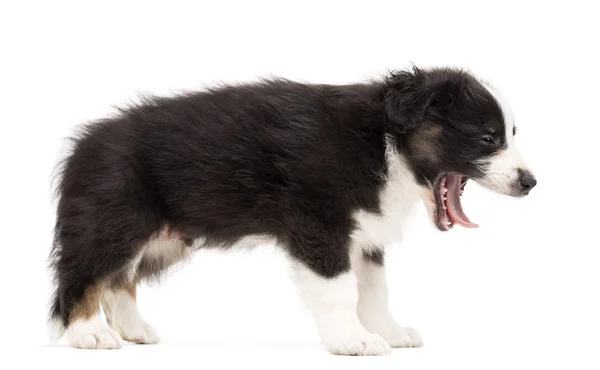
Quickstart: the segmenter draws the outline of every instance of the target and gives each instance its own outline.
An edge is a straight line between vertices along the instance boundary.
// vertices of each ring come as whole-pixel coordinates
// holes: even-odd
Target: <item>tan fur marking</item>
[[[443,133],[442,127],[438,125],[424,125],[424,127],[415,133],[415,137],[411,140],[409,142],[411,152],[416,158],[425,159],[432,162],[440,161],[437,155],[438,151],[437,144]]]
[[[126,284],[123,288],[125,290],[135,299],[136,299],[137,287],[138,282],[136,280],[135,282]]]
[[[83,320],[88,320],[99,312],[100,308],[100,301],[103,289],[102,285],[98,284],[99,285],[92,286],[86,289],[84,296],[76,305],[73,310],[68,320],[71,322],[82,319]]]

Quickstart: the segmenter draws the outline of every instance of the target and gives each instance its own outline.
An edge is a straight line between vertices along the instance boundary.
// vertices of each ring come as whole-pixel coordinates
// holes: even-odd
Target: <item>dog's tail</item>
[[[66,328],[65,323],[62,317],[60,305],[60,301],[58,289],[57,288],[53,294],[50,310],[49,316],[50,332],[50,338],[51,342],[56,342],[61,339],[65,332]]]
[[[50,338],[51,342],[55,342],[61,339],[65,332],[68,324],[68,315],[63,308],[61,302],[61,293],[60,280],[58,277],[58,262],[61,249],[61,243],[59,242],[58,235],[62,224],[57,220],[55,227],[53,240],[49,260],[49,266],[54,282],[54,288],[50,299],[48,320],[50,328]]]

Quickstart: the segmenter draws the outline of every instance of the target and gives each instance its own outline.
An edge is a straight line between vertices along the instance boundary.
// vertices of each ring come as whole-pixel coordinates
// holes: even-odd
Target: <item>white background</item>
[[[345,368],[444,369],[522,369],[541,368],[598,369],[600,353],[598,218],[599,72],[597,11],[582,2],[522,2],[474,3],[380,2],[370,0],[356,6],[350,2],[192,2],[185,5],[175,2],[115,2],[3,1],[0,6],[0,89],[2,228],[0,335],[1,368],[20,368],[25,362],[46,367],[121,368],[188,367],[202,369],[248,367],[274,368],[334,366]],[[182,89],[198,89],[215,82],[242,81],[273,75],[313,82],[342,83],[361,81],[391,69],[407,67],[411,61],[421,66],[446,65],[467,67],[500,87],[514,108],[518,129],[517,142],[540,182],[527,199],[515,200],[491,193],[469,183],[463,203],[470,218],[482,226],[476,230],[456,229],[444,235],[432,230],[423,210],[417,212],[404,242],[390,251],[388,261],[392,309],[401,323],[421,329],[425,348],[394,350],[390,358],[351,358],[331,356],[320,347],[315,327],[290,283],[286,261],[271,248],[221,255],[203,251],[159,286],[142,287],[139,299],[142,313],[158,330],[164,342],[156,346],[125,345],[120,351],[82,351],[48,343],[46,320],[50,278],[46,267],[54,218],[50,179],[75,125],[112,113],[112,106],[126,104],[141,93],[165,94]]]

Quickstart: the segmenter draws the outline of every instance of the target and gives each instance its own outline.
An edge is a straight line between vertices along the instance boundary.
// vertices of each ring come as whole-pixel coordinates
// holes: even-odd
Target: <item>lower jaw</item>
[[[437,177],[432,189],[433,205],[435,210],[433,220],[438,230],[445,232],[451,230],[457,222],[462,225],[462,223],[453,219],[449,212],[449,208],[448,199],[452,196],[455,203],[457,201],[462,213],[462,207],[460,203],[463,191],[466,183],[469,179],[467,176],[456,173],[442,173]],[[454,193],[450,194],[451,190],[454,190]],[[459,190],[456,186],[460,186]],[[458,180],[460,183],[456,184]],[[469,227],[471,226],[463,225]]]
[[[445,226],[436,221],[434,221],[435,225],[436,225],[437,229],[443,232],[446,232],[452,229],[454,225],[453,223],[448,224],[450,225],[445,225]]]
[[[430,214],[431,220],[436,228],[441,231],[444,232],[451,230],[454,226],[454,222],[449,218],[449,224],[445,225],[442,223],[445,218],[444,212],[445,212],[441,206],[438,206],[438,201],[434,195],[431,195],[430,206],[429,206],[431,210]]]

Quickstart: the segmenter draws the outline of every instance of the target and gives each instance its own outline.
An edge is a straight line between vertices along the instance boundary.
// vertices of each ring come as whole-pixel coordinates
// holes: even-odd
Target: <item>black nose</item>
[[[530,172],[521,170],[520,173],[520,182],[523,192],[527,193],[533,189],[536,185],[537,184],[537,180],[535,178]]]

